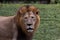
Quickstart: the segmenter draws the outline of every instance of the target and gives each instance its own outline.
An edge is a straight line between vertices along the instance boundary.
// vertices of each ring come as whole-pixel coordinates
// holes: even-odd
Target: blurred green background
[[[60,4],[31,4],[33,5],[40,9],[40,11],[39,15],[41,16],[41,20],[40,25],[38,29],[34,35],[33,40],[60,40]],[[10,16],[15,15],[17,11],[20,6],[24,5],[26,4],[0,4],[0,16]]]

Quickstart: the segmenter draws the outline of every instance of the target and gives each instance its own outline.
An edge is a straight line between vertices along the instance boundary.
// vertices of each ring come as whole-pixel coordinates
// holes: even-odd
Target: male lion
[[[40,22],[40,18],[38,14],[39,12],[39,11],[35,6],[29,5],[25,5],[19,8],[21,9],[18,10],[16,15],[7,17],[0,16],[0,40],[32,40],[33,34],[38,27]]]

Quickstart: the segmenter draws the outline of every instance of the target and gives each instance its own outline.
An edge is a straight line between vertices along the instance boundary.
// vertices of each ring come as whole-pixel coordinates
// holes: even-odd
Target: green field
[[[38,8],[40,9],[40,14],[39,14],[41,17],[40,27],[38,29],[35,34],[33,38],[33,40],[60,40],[60,4],[44,4],[46,5],[42,4],[32,4],[34,5]],[[17,11],[20,6],[25,5],[23,4],[0,4],[0,15],[5,16],[15,15]]]

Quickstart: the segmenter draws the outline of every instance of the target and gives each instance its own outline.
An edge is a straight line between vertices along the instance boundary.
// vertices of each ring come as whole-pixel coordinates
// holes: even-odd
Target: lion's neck
[[[33,34],[32,34],[29,36],[28,36],[23,32],[21,28],[16,28],[18,29],[18,33],[17,40],[32,40],[32,38]]]

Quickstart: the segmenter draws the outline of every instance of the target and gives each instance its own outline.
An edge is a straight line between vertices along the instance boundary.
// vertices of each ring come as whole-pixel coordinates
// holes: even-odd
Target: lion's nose
[[[33,24],[28,24],[26,25],[31,26]]]

